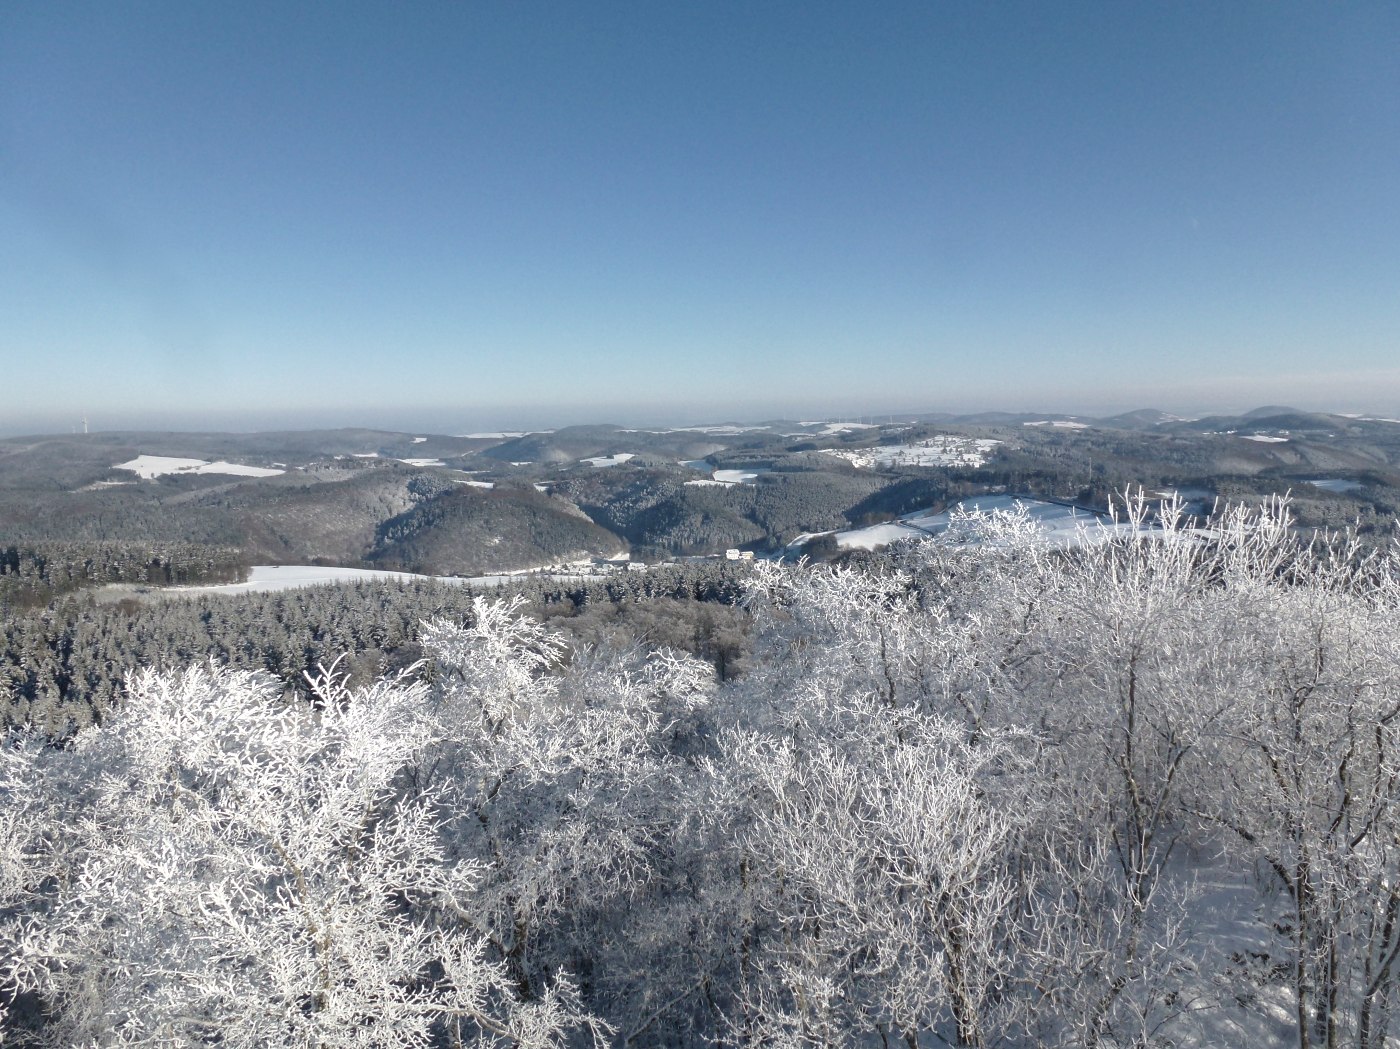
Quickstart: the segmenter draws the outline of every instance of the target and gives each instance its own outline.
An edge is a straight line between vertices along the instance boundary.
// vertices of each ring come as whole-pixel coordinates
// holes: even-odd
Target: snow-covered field
[[[1179,499],[1185,502],[1209,500],[1214,498],[1214,492],[1206,488],[1196,487],[1179,486],[1157,490],[1151,494],[1159,498],[1166,499]]]
[[[1032,427],[1038,427],[1047,426],[1055,428],[1072,429],[1084,429],[1089,428],[1087,424],[1082,423],[1070,420],[1040,420],[1023,422],[1023,426]]]
[[[765,469],[717,469],[712,471],[709,479],[697,479],[684,482],[687,486],[713,486],[730,487],[740,484],[754,484],[760,474],[769,472]],[[683,461],[682,465],[701,470],[709,470],[709,464],[703,460]]]
[[[601,577],[601,573],[583,570],[538,572],[525,571],[473,577],[433,576],[402,572],[319,566],[254,566],[250,571],[249,579],[244,583],[168,588],[163,592],[175,595],[233,595],[260,592],[272,592],[321,585],[362,582],[378,580],[399,581],[434,581],[452,585],[490,587],[516,581],[531,575],[546,574],[553,580],[576,581]]]
[[[736,436],[747,433],[772,429],[769,425],[748,426],[729,424],[724,425],[683,427],[666,430],[651,431],[658,434],[681,433],[700,433],[713,436]]]
[[[250,466],[222,461],[210,462],[198,459],[148,455],[143,454],[130,461],[115,465],[115,469],[130,470],[143,479],[152,479],[168,474],[219,474],[252,477],[266,477],[280,475],[286,471],[279,469]]]
[[[823,449],[822,453],[847,460],[859,469],[880,466],[980,466],[985,462],[992,449],[1002,442],[992,439],[977,439],[948,435],[940,435],[906,445],[882,445],[860,449]]]
[[[601,456],[586,458],[579,460],[596,468],[601,468],[615,466],[635,458],[635,453],[617,453],[611,456]]]
[[[1240,435],[1242,439],[1262,443],[1287,443],[1290,439],[1286,437],[1256,434],[1249,435]]]
[[[440,458],[402,458],[399,461],[408,465],[419,467],[438,467],[446,465]]]
[[[232,594],[275,591],[334,583],[359,582],[379,579],[406,581],[430,579],[452,583],[463,583],[467,580],[449,577],[429,577],[410,573],[321,566],[255,566],[250,571],[249,579],[242,583],[177,588],[177,592],[187,594]]]
[[[971,498],[958,504],[963,510],[989,512],[1013,510],[1019,503],[1049,542],[1056,545],[1073,546],[1085,541],[1105,540],[1117,535],[1133,534],[1133,526],[1125,522],[1112,522],[1089,511],[1065,505],[1005,495]],[[951,518],[951,511],[936,513],[925,510],[908,514],[894,521],[858,529],[821,533],[803,533],[790,544],[787,550],[797,553],[805,542],[823,535],[834,535],[840,548],[873,550],[901,540],[929,538],[947,531]]]
[[[1332,493],[1343,493],[1359,489],[1365,486],[1361,482],[1343,479],[1313,479],[1306,482],[1307,484]]]
[[[827,422],[822,425],[821,435],[832,436],[859,431],[878,428],[879,424],[856,422]],[[815,424],[807,424],[803,425],[817,425]]]

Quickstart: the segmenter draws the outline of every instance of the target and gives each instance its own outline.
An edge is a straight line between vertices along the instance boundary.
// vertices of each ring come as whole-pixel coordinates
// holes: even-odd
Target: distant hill
[[[1181,421],[1178,417],[1156,409],[1140,409],[1095,420],[1096,425],[1103,427],[1131,430],[1150,430],[1163,424]]]
[[[626,551],[626,543],[565,504],[530,488],[484,489],[463,487],[424,501],[380,525],[374,550],[368,559],[380,567],[430,574],[472,575],[531,568],[596,556],[614,556]]]
[[[239,549],[249,563],[306,563],[474,574],[524,568],[631,549],[644,559],[712,553],[734,546],[776,550],[794,534],[850,528],[960,497],[1003,491],[1103,505],[1130,486],[1184,486],[1234,498],[1290,491],[1311,522],[1348,523],[1360,507],[1380,522],[1400,515],[1400,423],[1275,406],[1187,421],[1152,407],[1101,417],[1045,412],[924,413],[923,423],[909,413],[849,421],[808,419],[641,430],[601,424],[530,433],[498,432],[461,436],[355,428],[246,434],[130,432],[0,439],[0,543],[58,540],[178,541]],[[958,464],[867,456],[858,462],[850,453],[878,447],[917,447],[948,434],[992,439],[996,448],[983,462]],[[117,467],[142,458],[148,477]],[[191,462],[223,467],[219,473],[192,473]]]

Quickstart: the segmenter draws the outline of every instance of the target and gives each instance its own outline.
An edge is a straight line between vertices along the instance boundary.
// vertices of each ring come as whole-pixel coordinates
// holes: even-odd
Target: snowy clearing
[[[460,478],[452,478],[456,483],[486,489],[493,489],[495,486],[494,482],[482,481]]]
[[[170,592],[184,594],[234,594],[258,592],[268,592],[334,583],[360,582],[378,580],[414,581],[434,579],[441,582],[462,583],[466,580],[450,577],[436,577],[400,572],[321,566],[254,566],[250,571],[249,579],[244,583],[172,588]]]
[[[839,422],[805,423],[801,425],[818,425],[822,426],[821,435],[832,436],[864,430],[879,428],[880,424],[857,422]]]
[[[1290,439],[1286,437],[1254,434],[1255,435],[1240,435],[1242,439],[1263,443],[1287,443]]]
[[[741,482],[733,481],[726,481],[710,479],[697,479],[684,482],[686,486],[732,487]]]
[[[759,474],[767,472],[766,470],[722,469],[716,469],[712,475],[712,481],[730,484],[750,484],[755,483]]]
[[[1362,488],[1364,485],[1358,481],[1342,479],[1315,479],[1304,482],[1314,487],[1333,493],[1344,493]]]
[[[1175,487],[1157,490],[1152,495],[1162,499],[1179,499],[1185,502],[1215,499],[1214,491],[1199,487]]]
[[[427,443],[428,438],[420,436],[418,437],[412,437],[412,443],[415,444]]]
[[[614,466],[624,463],[634,458],[637,453],[617,453],[611,456],[601,456],[586,458],[579,460],[596,468],[602,468]]]
[[[163,592],[171,596],[232,595],[273,592],[315,586],[373,581],[415,582],[428,581],[461,586],[490,587],[516,582],[531,576],[543,576],[562,581],[578,581],[605,577],[606,572],[581,570],[586,566],[582,564],[564,570],[530,569],[472,577],[435,576],[393,571],[321,566],[253,566],[248,580],[242,583],[163,588]]]
[[[154,479],[167,474],[220,474],[253,477],[266,477],[280,475],[286,471],[279,469],[257,467],[220,461],[209,462],[197,459],[148,455],[143,454],[130,461],[115,465],[114,469],[130,470],[143,479]]]
[[[684,427],[666,430],[652,431],[660,434],[692,432],[720,436],[736,436],[748,433],[771,429],[769,425],[753,426],[730,425],[723,425]]]
[[[1118,535],[1134,534],[1133,526],[1125,522],[1113,522],[1093,512],[1076,507],[1005,495],[971,498],[956,505],[959,509],[987,513],[1012,510],[1019,504],[1051,544],[1062,546],[1075,546],[1083,542],[1103,541]],[[825,535],[834,535],[840,548],[874,550],[901,540],[931,538],[946,531],[951,521],[952,510],[936,513],[925,510],[905,515],[894,521],[851,530],[801,534],[786,548],[795,555],[807,541]]]
[[[947,435],[939,435],[912,444],[900,445],[882,445],[861,449],[822,449],[821,453],[846,460],[858,468],[905,466],[964,466],[977,467],[984,464],[992,449],[1002,442],[994,439],[976,439]]]
[[[1070,420],[1040,420],[1023,422],[1023,426],[1032,427],[1038,427],[1047,426],[1055,428],[1072,429],[1086,429],[1089,425]]]
[[[490,439],[502,440],[522,437],[526,435],[527,431],[493,431],[489,432],[480,432],[464,434],[459,436],[464,439],[475,439],[479,440]],[[551,431],[541,431],[544,432],[553,432]]]
[[[437,458],[402,458],[397,461],[416,467],[440,467],[445,465],[441,459]]]

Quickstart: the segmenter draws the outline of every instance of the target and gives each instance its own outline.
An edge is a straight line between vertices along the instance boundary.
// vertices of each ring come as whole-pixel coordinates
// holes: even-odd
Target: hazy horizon
[[[987,402],[966,405],[860,406],[784,405],[737,407],[731,410],[637,405],[516,406],[481,411],[444,409],[378,409],[288,413],[251,411],[219,413],[92,414],[74,419],[54,416],[34,417],[27,426],[23,417],[0,415],[0,439],[21,436],[58,436],[88,432],[219,432],[240,433],[334,429],[361,429],[448,435],[500,431],[542,431],[582,425],[611,425],[642,428],[674,428],[729,424],[751,425],[780,420],[809,420],[899,423],[917,416],[941,414],[961,416],[996,412],[1057,418],[1106,418],[1141,410],[1159,410],[1186,420],[1215,415],[1239,415],[1272,405],[1304,411],[1391,419],[1400,418],[1400,411],[1380,405],[1321,403],[1308,398],[1264,400],[1189,405],[1127,402],[1084,403],[1073,407],[1052,404]]]

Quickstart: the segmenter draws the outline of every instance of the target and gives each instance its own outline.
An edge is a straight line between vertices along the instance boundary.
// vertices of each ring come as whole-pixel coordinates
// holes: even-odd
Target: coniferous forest
[[[141,656],[123,688],[71,717],[48,714],[83,694],[71,678],[57,707],[8,682],[11,735],[0,768],[0,996],[12,1045],[533,1046],[1099,1046],[1268,1045],[1381,1047],[1395,1043],[1400,948],[1400,566],[1393,551],[1297,532],[1277,504],[1220,514],[1209,532],[1181,527],[1065,548],[1048,546],[1025,516],[961,514],[943,537],[846,564],[759,566],[733,578],[676,576],[650,593],[488,596],[441,588],[344,590],[339,624],[319,611],[317,590],[215,629],[213,603],[171,601],[148,612],[207,629]],[[149,613],[73,603],[57,615],[106,638]],[[665,638],[642,609],[686,606],[696,629]],[[277,623],[300,644],[273,660],[253,621]]]

